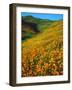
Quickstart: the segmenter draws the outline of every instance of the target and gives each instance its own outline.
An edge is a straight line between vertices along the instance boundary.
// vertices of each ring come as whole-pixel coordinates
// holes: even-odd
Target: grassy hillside
[[[53,22],[54,22],[56,21],[46,20],[42,19],[33,17],[31,16],[25,16],[27,17],[22,17],[22,20],[29,22],[33,22],[37,24],[38,25],[38,29],[41,31],[45,29],[46,28],[50,27]]]
[[[47,20],[37,19],[30,16],[29,18],[27,17],[23,17],[24,20],[28,20],[29,22],[33,22],[37,23],[38,27],[38,28],[40,31],[40,33],[36,34],[33,36],[32,36],[24,41],[22,41],[22,77],[29,76],[39,76],[54,75],[62,75],[63,73],[63,21],[53,21]]]

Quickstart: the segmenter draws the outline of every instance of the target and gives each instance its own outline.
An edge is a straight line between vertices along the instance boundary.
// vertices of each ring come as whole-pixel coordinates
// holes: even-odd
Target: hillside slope
[[[51,25],[49,27],[48,25],[49,21],[46,21],[45,27],[43,28],[41,33],[39,33],[33,37],[29,38],[25,41],[22,41],[22,77],[29,76],[38,76],[53,75],[62,75],[63,73],[63,21],[50,21]],[[41,22],[42,24],[42,21]],[[41,29],[40,30],[41,32]]]

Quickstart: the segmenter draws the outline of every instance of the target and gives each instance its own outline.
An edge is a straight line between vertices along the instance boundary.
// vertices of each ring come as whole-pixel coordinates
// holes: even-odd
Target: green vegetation
[[[22,77],[31,76],[39,76],[54,75],[62,75],[63,73],[63,23],[62,19],[61,21],[56,21],[46,20],[35,18],[31,16],[25,16],[27,17],[22,17],[22,19],[29,22],[33,22],[37,24],[38,28],[38,29],[40,32],[36,34],[30,27],[26,27],[22,26],[22,32],[23,30],[22,34],[25,38],[26,36],[25,40],[22,40]],[[25,35],[24,33],[25,31]]]

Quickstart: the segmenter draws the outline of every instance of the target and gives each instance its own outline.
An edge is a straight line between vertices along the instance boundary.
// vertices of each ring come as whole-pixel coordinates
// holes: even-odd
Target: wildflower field
[[[25,39],[27,40],[22,40],[21,49],[22,47],[21,51],[22,49],[22,70],[21,70],[22,72],[21,73],[22,77],[41,76],[50,76],[59,75],[63,75],[63,21],[55,21],[48,27],[46,27],[46,24],[48,23],[46,23],[44,28],[43,28],[42,32],[41,32],[30,38]],[[41,28],[40,29],[41,31]]]

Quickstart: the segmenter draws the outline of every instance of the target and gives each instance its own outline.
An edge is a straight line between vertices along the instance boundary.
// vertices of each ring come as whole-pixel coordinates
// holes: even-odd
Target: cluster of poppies
[[[42,45],[37,47],[37,45],[35,46],[34,44],[34,46],[22,48],[22,77],[37,76],[46,76],[51,75],[49,76],[53,75],[51,76],[58,75],[63,75],[63,46],[62,41],[55,41],[57,40],[54,41],[49,44],[46,43],[46,45]]]

